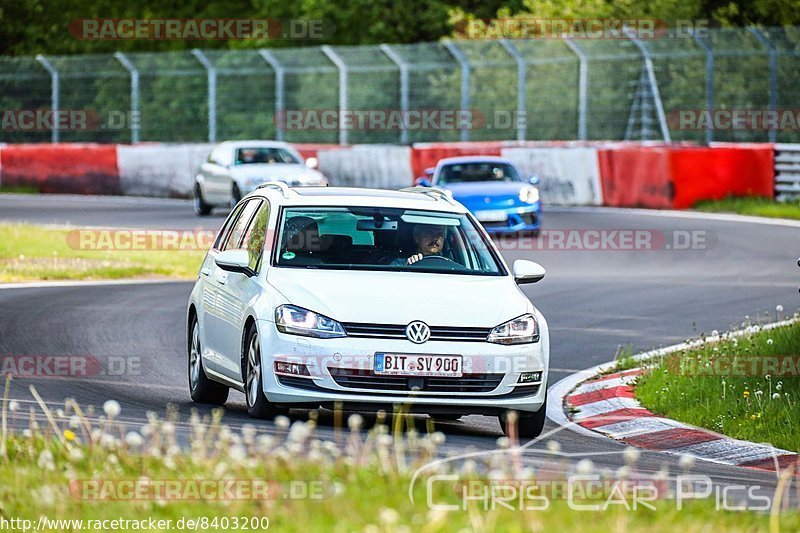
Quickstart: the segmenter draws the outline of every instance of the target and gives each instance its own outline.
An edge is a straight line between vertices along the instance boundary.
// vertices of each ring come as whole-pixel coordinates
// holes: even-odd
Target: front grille
[[[360,338],[383,338],[406,339],[405,331],[406,325],[364,323],[342,323],[348,336]],[[493,328],[434,326],[430,326],[431,335],[429,340],[468,342],[484,342]]]
[[[462,393],[486,393],[494,391],[499,385],[505,374],[467,374],[459,378],[451,377],[417,377],[376,375],[371,370],[347,369],[328,367],[331,375],[338,385],[347,388],[355,388],[389,392],[395,391],[408,392],[414,390],[423,392]]]

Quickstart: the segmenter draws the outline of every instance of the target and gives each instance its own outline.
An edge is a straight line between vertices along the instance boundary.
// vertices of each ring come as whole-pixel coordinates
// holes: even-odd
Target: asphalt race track
[[[773,320],[779,303],[789,315],[800,306],[800,272],[796,263],[800,250],[799,227],[729,221],[703,217],[651,215],[633,211],[580,208],[545,209],[544,227],[548,230],[577,230],[573,236],[585,230],[638,230],[652,236],[658,250],[540,250],[524,240],[503,240],[505,259],[529,258],[542,264],[548,271],[545,280],[524,290],[548,319],[551,332],[551,384],[574,372],[610,360],[620,346],[629,346],[634,352],[676,343],[715,329],[723,331],[749,317],[769,313]],[[164,413],[167,403],[175,404],[184,415],[192,408],[187,386],[184,312],[192,282],[157,282],[141,284],[0,289],[0,355],[92,355],[98,357],[140,358],[139,375],[35,379],[35,386],[47,403],[61,407],[66,398],[74,398],[83,406],[101,406],[106,399],[117,399],[122,405],[122,420],[135,426],[146,423],[146,412]],[[58,196],[0,195],[0,220],[105,227],[145,227],[170,229],[217,228],[224,215],[196,218],[188,201]],[[601,467],[615,468],[623,464],[622,445],[602,437],[590,437],[549,423],[544,432],[556,432],[531,446],[530,461],[546,460],[545,445],[548,440],[559,441],[562,452],[590,458]],[[495,418],[473,416],[438,426],[447,434],[446,453],[494,449],[501,430]],[[721,483],[759,484],[767,491],[776,483],[775,475],[698,461],[692,472],[707,474]],[[266,431],[279,432],[270,421],[254,421],[246,415],[243,394],[234,392],[227,406],[226,422],[234,427],[250,421]],[[656,471],[664,465],[678,471],[676,458],[644,451],[637,467]],[[32,380],[14,379],[10,396],[29,406],[33,400],[28,388]],[[333,434],[332,416],[322,413],[318,431]],[[685,235],[694,235],[696,246],[684,250]],[[305,418],[303,411],[293,411],[293,417]]]

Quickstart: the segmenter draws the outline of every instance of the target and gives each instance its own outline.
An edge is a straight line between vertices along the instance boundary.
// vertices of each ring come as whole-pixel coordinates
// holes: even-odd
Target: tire
[[[223,405],[227,400],[229,392],[229,388],[219,383],[210,380],[205,373],[202,365],[201,348],[199,336],[198,318],[194,317],[191,326],[188,341],[188,374],[190,394],[193,401],[199,403],[205,403],[217,405]]]
[[[213,207],[206,203],[202,195],[202,191],[199,184],[196,184],[194,190],[193,206],[195,213],[199,216],[205,216],[209,215],[212,211]]]
[[[268,419],[285,412],[269,402],[263,392],[263,366],[261,362],[261,354],[259,337],[255,324],[252,324],[248,330],[244,347],[244,386],[248,413],[251,417],[261,419]]]
[[[232,187],[231,196],[231,202],[230,207],[232,211],[242,198],[241,192],[238,186],[235,182]]]
[[[540,409],[535,413],[523,415],[518,413],[517,424],[517,433],[520,438],[531,439],[538,437],[542,433],[546,419],[546,413],[547,395]],[[499,418],[504,433],[508,434],[505,422],[505,417],[501,415]]]

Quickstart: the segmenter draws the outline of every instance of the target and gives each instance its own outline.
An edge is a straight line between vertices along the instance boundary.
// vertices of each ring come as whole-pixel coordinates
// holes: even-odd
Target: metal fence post
[[[443,44],[460,65],[461,71],[461,101],[460,105],[462,113],[468,113],[471,103],[469,88],[471,71],[471,66],[467,58],[453,41],[445,41]],[[459,121],[461,126],[460,139],[463,143],[469,141],[470,137],[470,133],[469,128],[463,126],[465,125]]]
[[[749,31],[767,48],[769,56],[769,109],[774,114],[777,110],[778,89],[777,76],[777,68],[778,50],[768,38],[758,29],[750,26]],[[769,128],[768,135],[769,142],[776,143],[777,132],[777,128]]]
[[[700,37],[692,30],[691,34],[696,43],[702,47],[706,53],[705,97],[706,101],[706,108],[709,113],[713,113],[714,109],[714,81],[715,57],[710,44]],[[708,144],[713,143],[714,135],[713,121],[708,120],[705,132],[705,142]]]
[[[635,32],[626,26],[623,30],[625,34],[640,51],[643,57],[644,65],[655,103],[656,110],[663,139],[666,142],[671,142],[671,138],[659,90],[655,76],[652,58],[648,47],[636,36]]]
[[[286,119],[284,115],[285,105],[284,101],[285,87],[285,69],[271,52],[264,49],[259,49],[259,54],[271,67],[275,73],[275,101],[274,120],[276,128],[276,138],[279,142],[284,140],[284,123]]]
[[[518,68],[517,85],[518,96],[517,103],[517,140],[522,141],[526,138],[527,119],[526,104],[526,73],[527,65],[525,59],[512,42],[506,39],[501,39],[499,42],[517,63]]]
[[[131,102],[130,106],[131,116],[130,118],[131,122],[130,128],[131,132],[131,143],[136,145],[140,140],[140,127],[139,104],[139,72],[130,60],[121,52],[116,52],[114,56],[130,74],[130,96]]]
[[[207,70],[208,96],[208,141],[212,143],[216,142],[216,108],[217,76],[216,70],[213,64],[204,54],[200,49],[193,49],[192,53],[201,64]]]
[[[348,102],[348,71],[345,63],[340,56],[337,55],[330,46],[326,45],[321,47],[323,52],[337,68],[339,72],[339,145],[346,145],[348,142],[347,120]]]
[[[42,55],[40,54],[36,56],[36,60],[44,67],[51,77],[51,110],[53,114],[53,125],[51,133],[51,143],[59,143],[59,132],[57,116],[59,109],[59,100],[60,86],[59,73],[47,59]]]
[[[409,143],[409,135],[406,122],[409,109],[409,72],[408,65],[388,44],[381,44],[380,49],[388,58],[396,64],[399,70],[399,77],[400,85],[399,90],[400,108],[402,119],[401,123],[400,144],[405,145]]]
[[[587,121],[588,99],[588,57],[584,50],[575,42],[570,38],[564,37],[564,42],[579,59],[579,71],[578,126],[578,140],[586,140],[587,136]]]

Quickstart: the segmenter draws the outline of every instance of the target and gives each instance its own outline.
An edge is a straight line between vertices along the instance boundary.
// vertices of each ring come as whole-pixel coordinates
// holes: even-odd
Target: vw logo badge
[[[429,340],[431,333],[428,325],[421,321],[413,321],[406,326],[405,331],[406,336],[412,343],[421,344]]]

